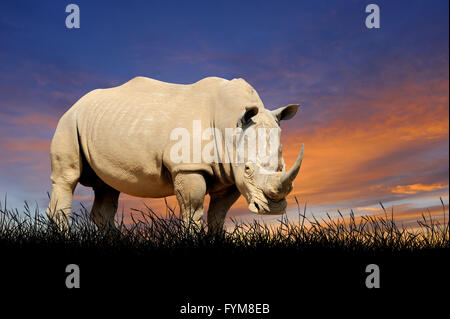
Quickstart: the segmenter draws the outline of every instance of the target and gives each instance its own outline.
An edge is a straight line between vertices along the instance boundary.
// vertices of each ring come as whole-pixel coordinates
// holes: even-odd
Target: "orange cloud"
[[[310,206],[319,205],[335,205],[337,210],[342,202],[359,207],[361,201],[365,207],[375,205],[380,201],[386,201],[438,190],[448,190],[448,152],[449,118],[448,78],[417,84],[412,77],[395,87],[382,89],[370,98],[360,99],[349,97],[347,102],[331,116],[328,108],[325,114],[330,121],[322,123],[316,121],[313,125],[309,125],[307,116],[312,111],[307,109],[301,110],[295,119],[300,127],[293,131],[289,131],[290,127],[283,131],[282,139],[284,156],[288,167],[294,162],[301,144],[305,142],[305,154],[301,171],[294,184],[294,189],[288,201],[295,206],[294,195],[302,201],[307,201]]]
[[[425,184],[420,184],[404,185],[399,185],[392,189],[391,188],[392,193],[405,194],[415,194],[419,192],[426,192],[438,189],[442,189],[446,187],[445,185],[439,184],[424,185]]]
[[[356,209],[359,211],[380,211],[380,208],[374,207],[357,207]]]

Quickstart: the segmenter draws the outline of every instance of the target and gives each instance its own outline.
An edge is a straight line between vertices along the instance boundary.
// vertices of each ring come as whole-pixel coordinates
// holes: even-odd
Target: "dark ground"
[[[422,308],[427,309],[445,308],[441,301],[448,297],[449,277],[448,249],[439,249],[392,253],[388,252],[345,252],[329,249],[298,251],[287,249],[268,249],[240,251],[205,249],[168,250],[164,249],[140,256],[130,253],[103,253],[94,248],[79,250],[60,247],[44,250],[35,246],[26,246],[18,250],[10,248],[2,249],[0,267],[2,298],[3,307],[18,304],[15,308],[22,314],[58,314],[52,305],[63,305],[64,313],[90,316],[112,314],[133,317],[139,313],[149,318],[208,318],[208,315],[192,315],[180,314],[180,308],[188,303],[198,305],[212,305],[221,309],[225,303],[269,303],[270,314],[225,315],[217,311],[209,318],[300,318],[310,311],[320,316],[340,314],[365,318],[369,314],[392,313],[392,307],[400,313],[414,312]],[[75,263],[80,267],[80,289],[67,289],[65,285],[65,266]],[[369,264],[377,264],[380,268],[380,289],[368,289],[365,285],[365,267]],[[364,313],[356,312],[355,306],[364,307]]]
[[[407,318],[409,313],[417,316],[420,311],[428,318],[439,317],[433,313],[447,309],[449,282],[449,256],[448,234],[450,225],[437,223],[430,219],[419,224],[423,232],[413,234],[395,225],[393,212],[381,217],[368,217],[357,223],[353,217],[347,222],[326,221],[322,224],[315,222],[308,228],[303,228],[303,220],[296,223],[282,222],[275,233],[267,232],[266,226],[261,224],[235,225],[235,230],[219,236],[211,236],[202,228],[191,233],[184,223],[176,218],[160,218],[155,213],[142,214],[144,222],[138,221],[126,228],[121,227],[121,235],[102,235],[84,215],[73,220],[71,231],[65,235],[55,229],[53,224],[37,213],[20,215],[14,211],[0,210],[0,305],[2,309],[12,309],[17,317],[83,317],[103,318],[111,316],[190,319],[208,318],[205,314],[181,314],[180,309],[185,305],[213,306],[217,309],[209,318],[272,318],[349,317],[365,318],[374,316]],[[249,314],[224,314],[225,304],[269,304],[269,313]],[[71,263],[80,267],[80,288],[67,289],[66,284],[66,267]],[[370,264],[377,264],[380,270],[380,288],[367,289],[366,284],[366,267]]]

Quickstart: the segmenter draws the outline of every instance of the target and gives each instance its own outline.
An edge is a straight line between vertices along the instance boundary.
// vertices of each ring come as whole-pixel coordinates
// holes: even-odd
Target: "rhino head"
[[[282,146],[280,142],[281,130],[279,121],[291,119],[296,113],[299,105],[289,105],[272,111],[254,106],[247,107],[241,116],[239,117],[237,126],[242,128],[241,137],[236,140],[236,148],[239,148],[246,140],[245,136],[248,130],[252,130],[258,134],[257,141],[260,146],[259,141],[265,138],[267,143],[271,135],[270,147],[271,149],[268,156],[267,152],[262,156],[257,152],[257,156],[252,159],[247,155],[253,150],[250,150],[245,154],[244,159],[235,164],[233,171],[235,177],[236,185],[240,192],[246,199],[248,203],[248,207],[251,212],[258,214],[266,214],[270,215],[283,214],[287,206],[286,197],[291,191],[293,187],[293,182],[299,172],[303,156],[303,145],[294,164],[290,170],[286,171],[284,161],[282,155]]]

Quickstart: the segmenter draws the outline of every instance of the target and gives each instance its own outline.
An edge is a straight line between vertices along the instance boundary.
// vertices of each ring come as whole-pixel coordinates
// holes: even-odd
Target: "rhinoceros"
[[[205,196],[209,194],[210,202],[207,214],[208,231],[217,231],[223,228],[225,217],[230,208],[241,195],[245,197],[250,211],[257,214],[283,214],[286,208],[286,198],[299,171],[303,155],[303,145],[291,169],[286,172],[280,141],[280,121],[290,119],[296,114],[299,104],[292,104],[272,111],[265,109],[257,91],[243,79],[228,80],[216,77],[209,77],[192,84],[172,84],[144,77],[136,77],[122,85],[110,88],[93,90],[82,97],[60,118],[50,146],[52,188],[50,202],[46,212],[48,217],[63,229],[67,229],[71,208],[73,192],[78,183],[93,188],[95,197],[89,217],[101,231],[115,230],[114,218],[117,209],[120,192],[139,197],[158,198],[175,195],[179,204],[182,218],[201,225],[203,218],[203,205]],[[192,160],[201,150],[197,147],[187,147],[191,161],[180,161],[173,158],[173,147],[177,142],[172,135],[175,129],[183,128],[190,133],[196,124],[201,123],[202,129],[214,128],[213,142],[223,145],[224,153],[229,154],[236,150],[247,139],[241,138],[249,129],[276,130],[276,160],[262,163],[258,159],[249,161],[247,151],[241,160],[218,161]],[[218,140],[217,135],[229,128],[239,129],[236,138]]]

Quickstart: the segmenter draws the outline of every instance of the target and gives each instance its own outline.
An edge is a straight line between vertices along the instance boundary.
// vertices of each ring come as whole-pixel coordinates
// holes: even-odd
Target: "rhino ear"
[[[245,110],[239,117],[237,123],[237,127],[243,127],[250,122],[251,118],[256,115],[259,111],[258,107],[256,106],[247,106],[246,105]]]
[[[279,121],[284,120],[288,120],[294,117],[298,109],[299,105],[300,104],[290,104],[292,105],[285,106],[272,111],[271,112],[278,120]]]

